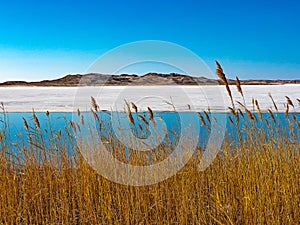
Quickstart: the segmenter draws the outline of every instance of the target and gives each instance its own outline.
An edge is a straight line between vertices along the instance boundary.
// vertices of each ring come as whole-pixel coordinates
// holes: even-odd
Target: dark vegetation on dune
[[[8,81],[0,84],[0,86],[63,86],[67,87],[80,86],[85,86],[120,85],[215,85],[222,84],[222,80],[217,80],[204,77],[198,77],[192,76],[173,73],[167,74],[153,73],[149,73],[142,76],[125,74],[119,75],[108,75],[92,73],[83,75],[79,74],[75,75],[68,75],[58,79],[52,80],[46,80],[34,82],[18,81]],[[300,84],[300,80],[241,80],[242,85],[268,85],[291,84]],[[231,85],[235,85],[235,80],[228,79],[228,83]]]

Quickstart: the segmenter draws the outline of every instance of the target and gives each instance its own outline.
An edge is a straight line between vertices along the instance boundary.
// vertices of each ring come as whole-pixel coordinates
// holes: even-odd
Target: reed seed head
[[[152,121],[154,124],[154,118],[152,109],[149,107],[147,107],[149,113],[149,117],[150,121]]]
[[[139,118],[147,125],[149,125],[148,121],[141,115],[139,115]]]
[[[268,95],[270,98],[276,111],[278,111],[278,109],[276,104],[270,92]]]
[[[238,111],[243,118],[244,118],[244,115],[242,111],[240,110],[242,109],[238,109]]]
[[[244,97],[243,92],[241,86],[240,80],[239,79],[237,75],[236,78],[236,86],[238,91],[242,96],[243,97]]]
[[[202,115],[200,114],[202,113],[198,113],[198,115],[200,119],[200,120],[204,126],[208,126],[207,125]]]
[[[262,119],[262,113],[259,105],[257,100],[255,100],[255,104],[260,118],[261,121]]]
[[[34,109],[32,113],[34,122],[35,122],[36,128],[40,128],[40,124],[38,119],[34,111]]]
[[[91,107],[91,111],[94,118],[96,120],[99,122],[100,122],[100,120],[98,115]]]
[[[131,101],[131,105],[135,112],[137,113],[138,111],[138,109],[136,105],[132,102]]]
[[[91,101],[92,109],[93,109],[97,112],[98,112],[100,107],[99,106],[96,101],[94,97],[91,96]]]
[[[29,127],[27,122],[25,118],[23,117],[22,117],[24,125],[27,131],[29,130]]]
[[[210,124],[211,122],[210,118],[207,112],[205,111],[203,111],[205,117]]]
[[[274,123],[276,124],[276,120],[273,113],[270,109],[268,109],[270,116]]]
[[[287,117],[289,113],[289,104],[286,104],[286,106],[285,117]]]
[[[291,100],[288,96],[285,96],[287,100],[287,104],[292,106],[293,108],[294,106]]]
[[[76,127],[73,121],[70,121],[70,126],[73,130],[76,134],[77,129],[76,131]]]
[[[225,75],[221,66],[218,61],[214,61],[216,62],[216,68],[217,66],[216,71],[216,73],[220,79],[223,83],[223,84],[227,85],[228,83]]]

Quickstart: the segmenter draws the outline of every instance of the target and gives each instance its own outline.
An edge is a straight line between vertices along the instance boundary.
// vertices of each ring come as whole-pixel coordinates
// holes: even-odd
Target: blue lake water
[[[57,141],[67,140],[71,150],[76,144],[76,140],[80,129],[80,135],[92,135],[88,132],[91,127],[97,132],[92,134],[94,137],[99,135],[101,141],[109,148],[114,144],[120,144],[130,148],[130,143],[143,141],[139,148],[151,149],[160,144],[168,144],[171,149],[176,146],[183,136],[190,136],[195,140],[200,148],[204,149],[212,136],[215,137],[214,133],[222,137],[217,137],[215,141],[221,141],[225,140],[235,142],[240,138],[246,139],[249,134],[245,132],[245,127],[256,127],[256,132],[263,131],[271,135],[265,135],[266,139],[272,136],[285,134],[292,141],[299,140],[299,113],[290,113],[287,117],[282,113],[274,113],[276,124],[272,121],[269,113],[263,113],[261,122],[258,114],[254,114],[258,120],[251,121],[245,115],[243,119],[240,115],[239,129],[236,128],[236,120],[232,115],[224,113],[210,113],[207,118],[203,113],[189,112],[155,112],[152,121],[148,112],[132,113],[133,124],[129,119],[127,113],[115,112],[98,112],[96,120],[92,112],[84,112],[79,116],[75,113],[52,112],[47,117],[46,113],[35,112],[40,124],[39,136],[43,141],[46,146],[57,139]],[[7,145],[14,147],[26,146],[29,142],[29,132],[33,134],[36,128],[32,113],[26,112],[22,113],[17,112],[13,113],[0,114],[0,128],[2,133],[6,132],[6,139]],[[31,131],[25,129],[23,117],[27,122]],[[70,121],[76,125],[72,127]],[[276,127],[280,127],[277,129],[271,129]],[[230,121],[229,116],[231,117],[232,121]],[[202,117],[202,122],[199,117]],[[81,121],[84,120],[84,125]]]

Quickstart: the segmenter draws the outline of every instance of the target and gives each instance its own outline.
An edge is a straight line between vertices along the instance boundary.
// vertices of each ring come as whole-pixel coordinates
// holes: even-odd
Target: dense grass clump
[[[262,112],[257,101],[253,101],[254,111],[246,108],[245,104],[240,102],[236,104],[230,92],[231,103],[229,121],[235,129],[236,139],[226,138],[219,153],[211,165],[205,171],[199,171],[198,163],[201,159],[201,151],[196,152],[183,169],[170,178],[156,184],[138,187],[118,184],[106,179],[93,170],[78,151],[77,146],[72,144],[74,135],[82,132],[80,125],[88,123],[79,112],[80,124],[73,121],[65,121],[65,128],[58,131],[51,128],[51,113],[45,112],[50,121],[47,127],[42,127],[38,117],[33,111],[31,123],[24,118],[24,126],[27,136],[20,137],[22,141],[16,146],[11,145],[8,129],[9,124],[4,111],[1,118],[2,127],[0,133],[0,224],[298,224],[300,212],[300,156],[299,127],[298,114],[289,112],[290,108],[297,107],[287,96],[286,115],[279,118],[276,111],[269,110],[267,114]],[[146,158],[134,153],[127,159],[127,163],[143,165]],[[198,119],[208,128],[213,119],[209,113],[201,112]],[[127,104],[128,121],[135,123],[133,116],[138,106]],[[114,155],[122,160],[125,149],[112,143]],[[99,106],[92,97],[92,113],[95,120],[101,120],[98,115]],[[218,73],[229,91],[231,90],[221,67],[218,63]],[[167,146],[161,146],[155,157],[157,161],[161,160],[159,153],[163,155],[168,151]],[[146,123],[154,123],[153,112],[149,107],[149,117],[141,119]],[[237,83],[239,92],[243,94],[238,78]]]

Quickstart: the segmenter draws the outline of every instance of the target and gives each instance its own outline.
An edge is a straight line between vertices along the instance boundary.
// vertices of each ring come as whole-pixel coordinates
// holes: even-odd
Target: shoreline
[[[196,85],[186,84],[168,85],[164,84],[158,85],[151,85],[153,84],[147,85],[114,85],[108,84],[106,85],[97,85],[91,86],[93,85],[65,86],[58,86],[52,85],[54,86],[49,85],[45,86],[33,85],[27,85],[29,86],[23,85],[0,85],[0,88],[88,88],[107,87],[173,87],[198,87],[196,86],[203,87],[217,87],[215,86],[222,87],[226,85],[218,84],[220,85],[212,84],[202,84]],[[254,86],[300,86],[300,83],[287,83],[279,84],[281,83],[271,84],[267,83],[269,84],[243,84],[242,83],[243,87],[249,86],[253,87]],[[234,84],[229,84],[230,88],[232,86],[237,86]]]

